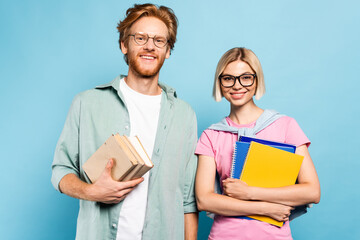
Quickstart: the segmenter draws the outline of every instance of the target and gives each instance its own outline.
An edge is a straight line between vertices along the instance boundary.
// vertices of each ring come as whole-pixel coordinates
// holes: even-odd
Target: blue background
[[[358,218],[360,211],[358,207],[360,195],[358,173],[360,168],[359,149],[359,125],[360,109],[358,104],[360,41],[359,27],[360,23],[359,9],[360,5],[357,1],[285,1],[184,1],[153,1],[173,8],[179,20],[178,41],[170,58],[166,61],[159,79],[176,88],[179,96],[191,104],[197,113],[199,134],[210,124],[218,121],[229,113],[229,106],[224,100],[217,104],[211,97],[213,78],[217,62],[224,52],[235,46],[244,46],[253,50],[259,58],[264,69],[267,94],[257,103],[260,107],[275,109],[295,118],[312,142],[310,151],[319,175],[322,189],[321,203],[312,208],[309,213],[291,223],[294,239],[360,239]],[[53,153],[73,97],[79,92],[110,81],[119,74],[128,72],[117,44],[118,34],[115,27],[119,20],[124,18],[126,9],[133,5],[134,1],[117,0],[99,1],[91,0],[85,1],[65,0],[61,1],[21,0],[0,1],[0,56],[1,76],[0,99],[1,119],[0,129],[1,163],[0,186],[0,239],[74,239],[79,201],[55,192],[50,182]],[[206,239],[212,222],[201,213],[198,239]]]

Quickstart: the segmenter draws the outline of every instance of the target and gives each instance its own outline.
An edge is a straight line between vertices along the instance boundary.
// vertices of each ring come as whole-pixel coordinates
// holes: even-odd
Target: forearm
[[[215,165],[214,159],[211,157],[201,155],[199,158],[199,162],[196,179],[196,196],[197,206],[200,211],[206,211],[221,215],[228,216],[253,215],[262,215],[274,218],[275,220],[282,221],[287,221],[290,214],[291,207],[281,204],[271,203],[263,201],[253,201],[241,200],[224,195],[214,193],[215,174],[216,170]]]
[[[249,186],[246,183],[236,179],[229,178],[223,181],[223,190],[226,195],[239,199],[246,200],[264,201],[269,202],[282,204],[290,206],[296,206],[311,203],[318,203],[320,200],[320,186],[316,171],[306,146],[301,146],[297,149],[297,153],[304,156],[304,159],[297,179],[298,183],[293,185],[275,188],[264,188]]]
[[[218,194],[214,193],[208,193],[208,194],[197,196],[197,203],[198,209],[202,211],[206,211],[221,215],[228,216],[253,215],[267,215],[267,209],[272,203],[263,202],[259,201],[246,201],[237,199],[223,195]]]
[[[295,184],[295,185],[278,188],[265,188],[251,187],[249,193],[249,200],[257,200],[270,202],[282,204],[292,206],[297,206],[306,204],[311,203],[318,203],[320,199],[320,188],[315,184],[305,183],[300,184]]]
[[[69,196],[80,199],[87,200],[92,200],[88,193],[89,184],[79,179],[80,178],[76,175],[71,173],[64,176],[61,180],[59,184],[59,188],[61,192]]]
[[[135,179],[123,182],[114,181],[111,176],[111,171],[113,164],[113,160],[109,160],[104,171],[96,182],[92,184],[89,184],[80,180],[77,175],[71,173],[64,176],[61,180],[59,184],[60,191],[72,197],[85,200],[91,201],[102,202],[108,204],[113,204],[118,203],[124,199],[128,193],[132,191],[137,185],[143,181],[143,178]]]
[[[184,215],[184,227],[185,234],[184,232],[185,238],[185,240],[193,240],[197,239],[198,223],[198,213],[187,213],[185,214]]]

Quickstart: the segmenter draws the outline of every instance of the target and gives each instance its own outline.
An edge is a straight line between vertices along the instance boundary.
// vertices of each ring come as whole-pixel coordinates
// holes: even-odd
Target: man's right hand
[[[110,159],[107,164],[103,172],[99,178],[96,182],[87,186],[86,191],[86,195],[88,196],[88,200],[106,203],[107,204],[113,204],[118,203],[124,199],[128,193],[132,191],[134,188],[145,179],[141,178],[123,182],[119,182],[112,179],[111,174],[111,170],[113,166],[113,161],[114,160]]]

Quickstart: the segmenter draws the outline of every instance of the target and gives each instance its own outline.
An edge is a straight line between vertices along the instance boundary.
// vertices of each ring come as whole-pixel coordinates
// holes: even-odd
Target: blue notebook
[[[233,178],[240,179],[240,177],[242,170],[247,154],[250,144],[252,141],[256,142],[273,147],[293,153],[295,153],[296,147],[296,146],[289,144],[273,141],[266,140],[255,138],[240,136],[238,141],[235,144],[232,163],[231,172],[230,176]]]
[[[256,142],[266,145],[274,147],[290,152],[295,153],[296,147],[296,146],[290,144],[279,142],[267,140],[256,138],[249,137],[243,136],[239,136],[239,141],[242,142],[247,142],[249,143],[253,141]]]

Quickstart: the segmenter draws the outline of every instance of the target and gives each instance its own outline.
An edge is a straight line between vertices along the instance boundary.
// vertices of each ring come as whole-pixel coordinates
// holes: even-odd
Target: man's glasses
[[[155,46],[161,48],[165,47],[167,45],[168,41],[166,37],[160,36],[148,37],[150,36],[146,33],[138,32],[137,33],[129,35],[129,36],[133,36],[134,38],[135,43],[139,45],[144,45],[148,42],[149,38],[152,38]]]
[[[221,75],[219,76],[219,80],[222,86],[228,88],[233,87],[235,84],[237,79],[238,79],[241,86],[246,87],[252,86],[256,77],[256,74],[243,74],[239,76],[225,75]]]

